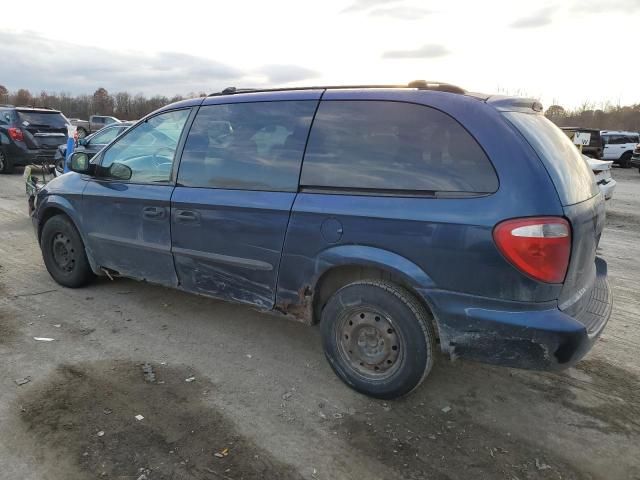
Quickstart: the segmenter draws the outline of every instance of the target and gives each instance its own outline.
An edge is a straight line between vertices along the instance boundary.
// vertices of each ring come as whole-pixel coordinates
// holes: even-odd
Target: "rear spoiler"
[[[500,111],[512,111],[530,113],[542,113],[543,107],[541,103],[537,99],[505,96],[494,95],[489,97],[484,101],[489,104],[490,104]]]

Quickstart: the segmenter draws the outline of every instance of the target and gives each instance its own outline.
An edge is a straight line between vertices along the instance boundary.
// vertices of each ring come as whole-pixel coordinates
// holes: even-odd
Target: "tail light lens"
[[[17,128],[12,127],[8,129],[8,133],[10,138],[15,141],[24,141],[24,139],[23,132],[18,128]]]
[[[571,250],[571,229],[567,220],[557,217],[532,217],[508,220],[500,223],[495,227],[493,232],[494,240],[499,249],[506,259],[522,272],[537,280],[548,283],[563,283],[568,268]]]

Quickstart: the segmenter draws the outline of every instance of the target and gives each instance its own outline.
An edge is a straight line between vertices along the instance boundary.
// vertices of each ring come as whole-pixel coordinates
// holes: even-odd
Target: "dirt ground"
[[[585,359],[574,368],[560,373],[529,372],[438,358],[432,374],[417,392],[405,399],[385,403],[356,394],[337,379],[323,358],[318,329],[233,305],[128,280],[102,280],[85,289],[67,290],[52,282],[44,267],[28,216],[21,175],[0,176],[0,479],[15,480],[131,479],[136,480],[185,479],[640,479],[640,176],[637,170],[614,170],[618,188],[608,206],[608,224],[601,243],[601,253],[607,261],[616,304],[606,332]],[[51,342],[35,341],[34,337],[54,338]]]

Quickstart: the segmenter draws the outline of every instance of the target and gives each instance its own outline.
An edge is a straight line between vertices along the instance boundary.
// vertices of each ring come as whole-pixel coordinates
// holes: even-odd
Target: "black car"
[[[17,107],[9,105],[0,105],[0,173],[11,173],[13,167],[35,163],[40,164],[47,163],[53,163],[57,147],[61,142],[66,142],[68,121],[60,111],[45,108]]]
[[[599,159],[603,158],[604,144],[601,135],[600,130],[580,127],[561,127],[565,134],[571,138],[573,138],[574,134],[577,132],[590,134],[590,138],[589,145],[583,146],[582,153],[587,156],[592,158]]]
[[[83,151],[91,158],[105,146],[129,128],[134,122],[124,122],[113,124],[103,128],[97,132],[86,137],[79,139],[76,151]],[[63,144],[58,146],[55,156],[55,166],[59,173],[64,170],[64,161],[66,157],[67,145]]]

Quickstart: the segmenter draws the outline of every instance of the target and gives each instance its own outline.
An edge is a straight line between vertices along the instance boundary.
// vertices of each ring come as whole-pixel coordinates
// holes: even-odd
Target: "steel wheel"
[[[68,272],[72,272],[75,266],[75,251],[72,244],[71,239],[67,237],[64,233],[58,232],[60,233],[55,234],[52,241],[52,248],[53,258],[57,266],[63,271]]]
[[[393,375],[401,365],[404,354],[403,342],[400,332],[395,328],[392,320],[385,314],[379,311],[359,309],[346,314],[339,320],[336,330],[336,342],[339,347],[340,354],[348,365],[361,376],[369,380],[379,380]]]
[[[430,317],[417,298],[400,286],[387,281],[373,279],[353,282],[335,291],[322,309],[320,324],[325,355],[334,371],[346,384],[358,391],[377,398],[391,399],[407,394],[416,388],[428,374],[433,363],[434,337]]]

